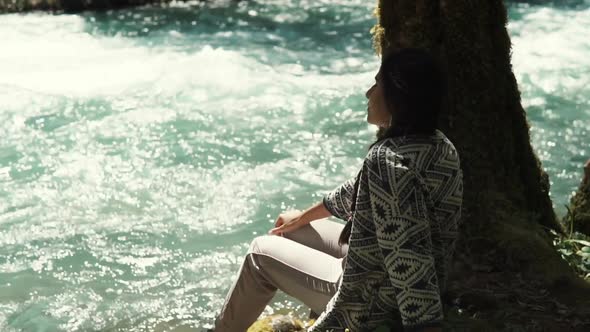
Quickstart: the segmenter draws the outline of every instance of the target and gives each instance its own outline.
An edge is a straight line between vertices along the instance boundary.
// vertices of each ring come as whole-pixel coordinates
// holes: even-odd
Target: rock
[[[311,320],[305,323],[300,320],[287,315],[278,315],[273,315],[267,316],[255,322],[248,330],[248,332],[295,332],[306,331],[306,327],[311,326],[315,320]]]

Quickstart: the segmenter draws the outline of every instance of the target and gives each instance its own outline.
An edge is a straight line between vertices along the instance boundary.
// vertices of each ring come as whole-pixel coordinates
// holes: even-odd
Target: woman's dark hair
[[[392,116],[392,125],[387,128],[379,128],[376,141],[369,146],[369,150],[377,143],[388,138],[409,135],[431,135],[435,133],[438,117],[442,106],[446,88],[441,69],[436,59],[427,51],[422,49],[406,48],[393,53],[382,59],[380,70],[380,84],[382,85],[384,98],[388,109]],[[348,242],[351,233],[352,221],[352,216],[340,234],[339,241],[340,245]],[[356,199],[360,178],[360,171],[355,180],[352,200],[351,217],[356,209]]]

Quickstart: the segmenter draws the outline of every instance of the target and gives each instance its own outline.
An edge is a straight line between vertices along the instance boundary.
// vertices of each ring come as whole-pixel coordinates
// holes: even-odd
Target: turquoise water
[[[209,327],[253,237],[267,232],[280,212],[290,208],[303,209],[320,200],[322,195],[355,173],[375,132],[366,122],[365,94],[378,66],[368,32],[374,22],[371,12],[373,3],[359,0],[338,1],[260,0],[235,4],[219,2],[210,5],[176,4],[167,9],[147,7],[102,13],[87,12],[79,15],[0,15],[0,129],[3,134],[0,149],[0,331],[166,331],[181,327]],[[590,155],[590,7],[510,6],[510,30],[514,47],[513,62],[532,128],[533,144],[552,180],[552,199],[559,214],[581,178],[581,165]],[[308,314],[304,305],[279,292],[265,313],[282,310]]]

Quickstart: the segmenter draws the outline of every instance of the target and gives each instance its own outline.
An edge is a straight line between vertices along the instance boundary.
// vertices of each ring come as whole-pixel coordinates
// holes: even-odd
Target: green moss
[[[574,230],[590,237],[590,159],[585,166],[585,176],[578,189],[570,201],[570,205],[568,208],[568,212],[563,219],[564,227],[569,230],[569,234],[571,235]]]
[[[255,322],[248,330],[248,332],[274,332],[278,331],[283,332],[294,332],[305,331],[305,327],[313,324],[314,320],[311,320],[304,323],[303,321],[295,318],[289,315],[284,315],[278,314],[264,317]]]

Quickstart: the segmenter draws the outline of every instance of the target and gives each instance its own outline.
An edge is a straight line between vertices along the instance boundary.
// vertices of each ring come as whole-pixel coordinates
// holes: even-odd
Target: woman
[[[254,239],[221,311],[216,320],[216,331],[244,332],[258,317],[278,289],[300,300],[320,315],[307,332],[342,331],[371,331],[383,324],[402,327],[406,331],[440,331],[443,314],[441,295],[447,280],[447,272],[457,239],[462,197],[462,175],[457,152],[449,139],[435,127],[444,92],[443,78],[435,60],[425,51],[417,49],[403,49],[383,59],[373,85],[366,93],[368,100],[368,122],[378,126],[377,139],[371,146],[357,175],[324,196],[323,200],[303,212],[291,211],[280,215],[269,235],[261,236]],[[332,215],[347,222],[345,226],[322,219]]]

